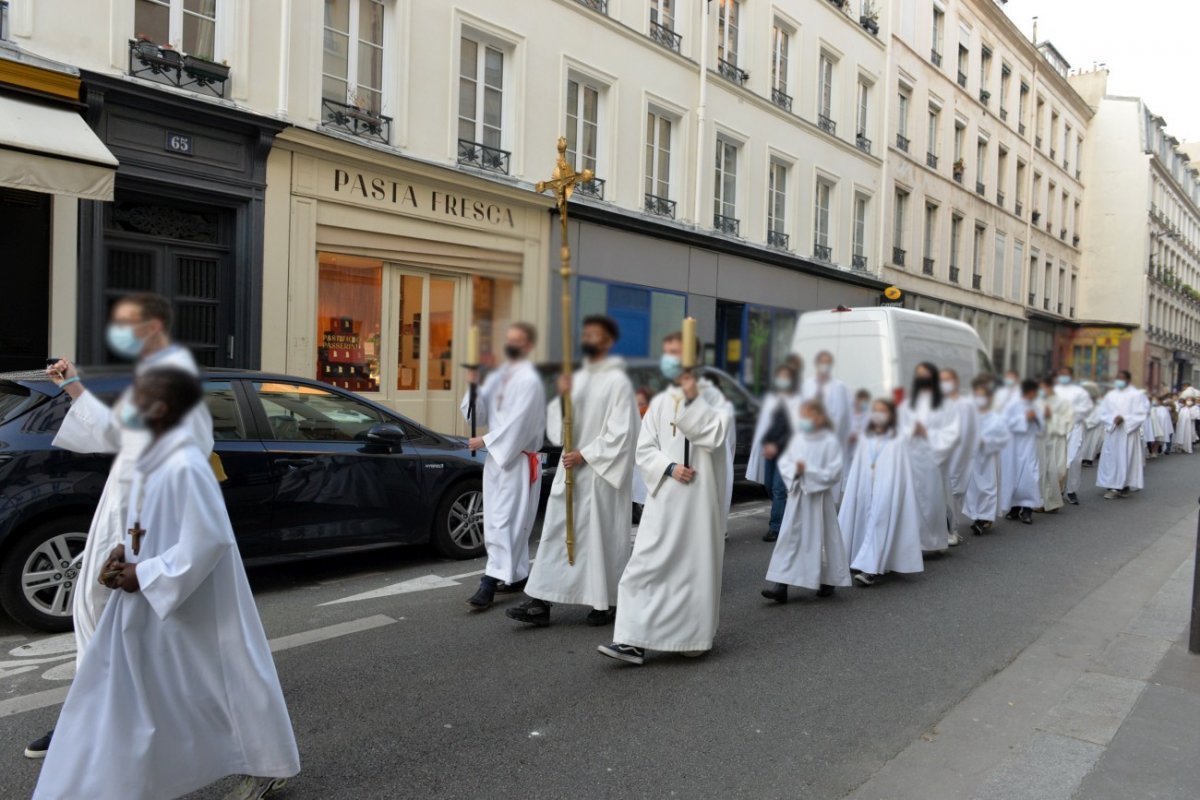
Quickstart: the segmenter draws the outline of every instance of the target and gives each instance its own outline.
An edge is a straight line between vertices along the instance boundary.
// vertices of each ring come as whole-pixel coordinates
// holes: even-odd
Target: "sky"
[[[1195,95],[1198,87],[1196,66],[1200,48],[1196,34],[1200,29],[1200,0],[1143,0],[1131,3],[1126,0],[1009,0],[1004,10],[1026,37],[1031,37],[1033,16],[1038,16],[1038,40],[1050,40],[1074,69],[1091,70],[1094,64],[1106,64],[1109,71],[1108,94],[1142,97],[1152,112],[1166,119],[1168,131],[1182,141],[1200,141],[1200,106]]]

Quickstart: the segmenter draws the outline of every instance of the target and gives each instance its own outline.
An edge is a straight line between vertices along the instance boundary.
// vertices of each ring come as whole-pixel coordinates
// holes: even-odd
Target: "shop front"
[[[280,136],[269,159],[267,200],[262,361],[264,368],[309,377],[364,394],[436,430],[463,433],[466,429],[457,409],[465,386],[462,369],[470,325],[479,325],[481,360],[489,367],[500,358],[505,330],[513,320],[528,320],[543,329],[546,305],[545,250],[550,202],[517,187],[504,186],[313,132],[293,128]],[[552,332],[542,330],[541,349]]]
[[[1133,332],[1130,328],[1117,327],[1083,326],[1076,331],[1071,341],[1071,359],[1069,364],[1073,369],[1077,380],[1107,384],[1114,380],[1119,370],[1132,370],[1133,354]],[[1144,385],[1145,375],[1134,375],[1134,385]]]

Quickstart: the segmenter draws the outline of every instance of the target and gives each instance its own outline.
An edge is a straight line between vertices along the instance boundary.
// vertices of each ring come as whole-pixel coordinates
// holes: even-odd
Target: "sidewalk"
[[[857,800],[1191,800],[1200,796],[1200,657],[1186,652],[1186,634],[1190,614],[1196,520],[1190,513],[1022,651],[1009,666],[978,687],[936,725],[885,765],[848,797]]]

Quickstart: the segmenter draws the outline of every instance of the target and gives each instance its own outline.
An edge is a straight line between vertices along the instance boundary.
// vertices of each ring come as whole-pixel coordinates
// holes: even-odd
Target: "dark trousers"
[[[763,473],[765,486],[771,499],[771,508],[769,522],[769,531],[775,533],[779,532],[784,514],[787,500],[787,491],[781,474],[777,466],[777,459],[764,459]]]

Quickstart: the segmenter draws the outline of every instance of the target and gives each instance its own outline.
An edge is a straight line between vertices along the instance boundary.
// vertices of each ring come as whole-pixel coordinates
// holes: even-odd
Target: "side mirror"
[[[406,433],[400,425],[392,423],[378,423],[369,429],[366,436],[367,440],[370,444],[392,447],[397,447],[401,446],[406,437]]]

